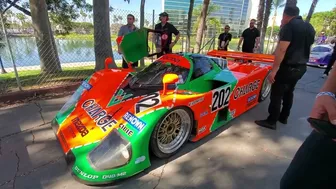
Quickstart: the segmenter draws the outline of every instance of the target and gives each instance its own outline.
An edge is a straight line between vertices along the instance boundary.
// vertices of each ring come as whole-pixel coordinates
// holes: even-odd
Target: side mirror
[[[163,92],[165,95],[168,89],[168,85],[171,84],[176,84],[179,80],[179,78],[177,74],[167,73],[169,74],[165,74],[163,78]]]

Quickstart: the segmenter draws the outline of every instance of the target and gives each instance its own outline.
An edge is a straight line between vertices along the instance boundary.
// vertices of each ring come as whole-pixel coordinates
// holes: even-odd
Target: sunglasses
[[[126,18],[129,20],[133,20],[133,18]]]
[[[224,28],[227,29],[231,29],[229,28]]]

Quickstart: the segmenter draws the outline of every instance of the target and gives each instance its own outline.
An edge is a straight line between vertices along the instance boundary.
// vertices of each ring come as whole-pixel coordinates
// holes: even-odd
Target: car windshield
[[[162,86],[162,81],[165,74],[169,73],[173,73],[178,75],[180,80],[179,79],[179,83],[185,83],[189,73],[189,69],[182,67],[169,63],[163,63],[159,61],[156,61],[151,64],[147,67],[133,76],[134,77],[130,80],[130,84],[131,88],[146,87],[151,87],[151,86],[155,87]]]
[[[329,52],[332,50],[330,48],[319,46],[317,46],[313,48],[312,51],[313,52]]]

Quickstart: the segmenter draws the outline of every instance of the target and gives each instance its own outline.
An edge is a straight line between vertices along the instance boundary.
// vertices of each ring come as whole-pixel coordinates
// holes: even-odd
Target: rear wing
[[[274,55],[262,54],[248,53],[238,52],[228,51],[212,50],[207,53],[208,56],[218,57],[223,58],[227,58],[234,59],[235,61],[239,60],[238,61],[242,60],[243,62],[250,61],[266,62],[273,63],[274,61]]]

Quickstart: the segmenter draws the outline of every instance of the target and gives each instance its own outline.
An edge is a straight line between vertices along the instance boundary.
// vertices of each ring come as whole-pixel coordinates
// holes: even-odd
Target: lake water
[[[78,39],[74,40],[64,39],[54,39],[58,50],[59,58],[62,64],[80,62],[91,62],[95,61],[94,46],[94,40],[86,40]],[[35,38],[22,37],[22,38],[17,37],[9,39],[15,63],[17,67],[36,66],[40,65],[39,57],[37,48]],[[13,67],[10,59],[9,52],[7,47],[2,47],[4,48],[0,48],[0,53],[4,67],[6,68]],[[121,60],[121,56],[116,52],[114,52],[114,60]],[[112,41],[112,48],[116,45],[114,41]]]

